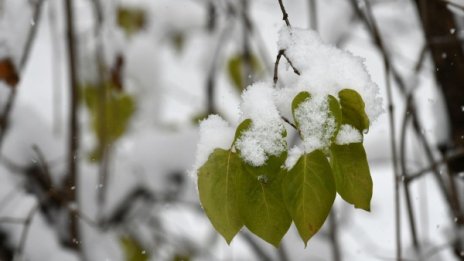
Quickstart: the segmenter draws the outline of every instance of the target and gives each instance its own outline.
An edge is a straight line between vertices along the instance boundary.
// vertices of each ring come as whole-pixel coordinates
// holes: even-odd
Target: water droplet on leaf
[[[258,181],[264,184],[267,184],[268,182],[268,177],[265,175],[259,175],[258,177]]]

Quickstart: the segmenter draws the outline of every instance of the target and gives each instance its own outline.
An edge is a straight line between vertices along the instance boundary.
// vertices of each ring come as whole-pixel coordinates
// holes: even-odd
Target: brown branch
[[[285,8],[283,4],[283,0],[278,0],[281,11],[282,11],[283,19],[288,27],[291,27],[291,25],[288,18],[288,13],[287,13]]]
[[[432,171],[442,165],[446,164],[451,161],[455,159],[460,158],[464,155],[464,150],[459,150],[459,151],[452,153],[454,154],[447,155],[442,159],[434,162],[428,166],[412,174],[405,176],[404,177],[404,181],[408,183],[409,183],[416,180],[421,177],[425,174]]]
[[[273,80],[274,86],[275,86],[278,80],[278,68],[280,61],[281,58],[284,53],[284,50],[279,50],[278,54],[277,55],[274,67],[274,73]]]
[[[297,126],[285,117],[281,116],[281,119],[291,126],[296,130],[298,130]]]
[[[103,43],[99,38],[97,41],[97,53],[95,55],[99,78],[98,97],[99,99],[97,111],[100,120],[98,124],[99,141],[101,150],[99,152],[101,160],[98,172],[99,178],[98,184],[103,186],[97,191],[98,216],[101,216],[101,212],[106,201],[106,195],[108,179],[109,179],[109,167],[112,148],[111,144],[109,144],[105,133],[107,133],[107,118],[106,114],[107,94],[106,82],[109,80],[108,71],[105,65],[103,55],[105,52]],[[102,5],[100,0],[92,0],[95,19],[96,19],[95,30],[95,37],[98,38],[102,31],[104,19]],[[115,68],[116,76],[120,77],[121,73],[120,70],[124,63],[123,57],[119,54],[115,63]],[[121,85],[120,80],[119,81],[119,85]]]
[[[376,23],[371,11],[369,2],[364,0],[367,15],[364,14],[360,8],[356,0],[350,0],[351,5],[355,12],[367,28],[373,37],[375,42],[382,54],[384,64],[386,81],[386,85],[390,131],[391,138],[390,139],[390,145],[392,152],[393,173],[394,181],[395,223],[396,254],[397,261],[402,259],[401,236],[400,202],[399,187],[399,170],[397,162],[396,141],[395,119],[394,114],[394,110],[392,89],[390,77],[392,70],[391,62],[388,54],[385,48]]]
[[[295,74],[300,75],[301,75],[298,69],[294,66],[292,62],[288,57],[285,52],[284,50],[283,56],[285,57],[289,64],[292,68]]]
[[[78,157],[79,143],[79,137],[78,116],[77,112],[78,108],[78,97],[79,93],[77,79],[77,54],[76,41],[74,33],[74,22],[72,2],[71,0],[65,0],[65,12],[67,33],[68,61],[69,77],[71,93],[70,98],[70,107],[69,111],[70,115],[69,127],[68,154],[68,171],[65,184],[67,193],[67,201],[76,204],[78,198],[76,185],[78,169],[77,159]],[[79,249],[79,234],[78,221],[75,215],[70,212],[69,235],[68,242],[69,246],[77,250]]]
[[[298,69],[294,66],[292,62],[285,53],[285,50],[279,50],[279,52],[278,52],[274,66],[274,73],[273,80],[274,86],[275,86],[278,80],[278,69],[281,58],[283,55],[287,61],[292,68],[295,74],[300,75],[302,75],[301,74]]]
[[[27,239],[31,224],[33,218],[38,209],[38,205],[35,205],[29,212],[25,220],[24,221],[23,229],[21,235],[19,244],[15,251],[14,260],[20,260],[20,258],[24,253],[24,251]]]
[[[407,126],[411,116],[409,112],[411,108],[410,107],[412,103],[413,99],[413,95],[411,94],[407,97],[407,102],[403,118],[401,130],[400,143],[400,163],[401,171],[403,178],[407,171],[406,164],[406,150],[407,140],[406,142],[407,134]],[[404,187],[408,218],[409,218],[410,230],[414,248],[417,254],[421,253],[420,252],[419,240],[418,239],[414,213],[412,204],[410,186],[408,186],[408,183],[403,183]]]

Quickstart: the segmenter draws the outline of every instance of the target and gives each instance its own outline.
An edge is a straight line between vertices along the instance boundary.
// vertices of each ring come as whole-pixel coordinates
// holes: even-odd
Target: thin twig
[[[407,127],[412,115],[411,115],[410,111],[414,105],[413,93],[417,87],[415,83],[406,98],[406,106],[404,114],[401,128],[400,145],[400,162],[402,177],[405,177],[407,172],[406,161],[407,132]],[[417,232],[415,218],[414,209],[412,205],[412,200],[409,183],[404,181],[403,185],[405,193],[405,197],[407,210],[410,226],[409,225],[414,248],[416,253],[419,257],[419,259],[422,259],[422,252],[420,248]],[[417,60],[416,64],[414,68],[415,72],[414,75],[416,78],[423,66],[424,59],[426,51],[426,47],[424,46],[421,51]]]
[[[355,11],[368,28],[373,35],[375,42],[381,51],[383,59],[385,71],[387,95],[388,109],[390,132],[391,137],[390,140],[390,145],[392,152],[394,183],[395,221],[396,254],[397,261],[402,259],[401,238],[400,200],[399,189],[399,170],[397,162],[396,141],[396,135],[394,111],[392,88],[390,79],[391,69],[391,65],[390,60],[379,33],[376,22],[371,12],[369,1],[365,1],[367,16],[364,15],[358,4],[355,0],[350,0],[352,6]]]
[[[24,221],[24,226],[21,234],[20,241],[16,250],[15,253],[13,260],[20,260],[24,252],[25,247],[27,239],[31,224],[33,218],[38,209],[39,205],[37,204],[30,210],[25,220]]]
[[[37,33],[39,23],[41,16],[41,12],[44,0],[38,0],[36,3],[34,13],[32,18],[34,22],[31,26],[31,28],[29,31],[24,48],[24,50],[19,63],[19,72],[23,72],[25,66],[27,61],[28,61],[34,40]],[[5,136],[9,125],[9,120],[11,113],[13,107],[16,99],[17,89],[16,87],[12,87],[9,95],[4,109],[0,116],[0,153],[2,148],[4,136]]]
[[[279,50],[278,54],[277,55],[274,67],[274,73],[273,80],[274,86],[275,86],[278,80],[278,68],[280,61],[281,58],[284,53],[284,50]]]
[[[67,33],[67,39],[70,89],[71,94],[70,97],[70,107],[69,111],[70,115],[69,127],[68,156],[68,171],[66,179],[67,192],[68,196],[67,198],[69,202],[77,203],[78,199],[77,192],[78,190],[76,186],[77,182],[78,165],[77,162],[79,146],[79,137],[78,116],[77,112],[78,108],[78,97],[79,93],[77,79],[77,57],[76,39],[74,33],[74,22],[72,2],[71,0],[66,0],[65,5]],[[70,214],[69,239],[69,245],[78,250],[80,245],[76,242],[79,242],[79,236],[78,221],[75,216],[75,215]]]
[[[283,19],[288,27],[291,27],[291,25],[288,18],[288,13],[286,11],[282,1],[284,0],[278,0],[281,11],[282,11]]]
[[[416,180],[421,177],[425,174],[434,170],[434,169],[455,159],[460,158],[464,155],[464,150],[460,150],[453,153],[454,154],[447,155],[442,159],[434,162],[430,165],[412,174],[405,176],[405,182],[409,183]]]
[[[281,58],[283,56],[287,61],[292,68],[295,74],[300,75],[302,75],[301,74],[298,69],[294,66],[292,62],[288,57],[285,52],[285,50],[279,50],[279,52],[278,52],[274,66],[274,73],[273,80],[274,86],[275,86],[278,80],[278,69]]]
[[[411,103],[413,99],[413,95],[411,94],[407,97],[407,102],[402,124],[401,130],[400,143],[400,163],[401,171],[403,178],[407,171],[406,162],[406,148],[407,142],[406,138],[407,134],[406,132],[409,120],[411,115],[409,113]],[[403,188],[404,186],[406,204],[407,208],[407,212],[409,220],[411,235],[416,255],[420,255],[420,249],[419,242],[417,234],[415,219],[412,203],[410,190],[410,186],[408,186],[408,183],[403,183]]]
[[[295,74],[300,75],[301,75],[298,69],[294,66],[292,62],[288,57],[285,52],[285,50],[283,54],[283,55],[286,59],[289,64],[292,68]]]
[[[102,186],[97,192],[98,216],[101,216],[101,212],[106,201],[107,184],[109,179],[109,167],[111,156],[112,147],[108,140],[107,134],[107,115],[106,108],[108,92],[107,91],[108,71],[105,65],[103,56],[105,52],[103,41],[98,37],[102,34],[104,18],[102,4],[100,0],[91,0],[96,21],[95,26],[95,36],[97,39],[97,53],[95,55],[99,78],[98,95],[98,103],[97,112],[100,120],[98,124],[99,140],[99,155],[101,159],[98,172],[99,178],[98,184]]]
[[[23,218],[7,217],[0,217],[0,223],[4,223],[15,224],[23,225],[26,221],[27,220]]]
[[[207,109],[208,114],[216,113],[215,98],[215,79],[217,67],[217,63],[219,62],[220,52],[225,45],[226,41],[230,38],[230,31],[233,29],[234,23],[230,23],[230,21],[227,21],[226,26],[223,30],[220,35],[213,53],[212,58],[211,64],[207,75],[206,84]]]

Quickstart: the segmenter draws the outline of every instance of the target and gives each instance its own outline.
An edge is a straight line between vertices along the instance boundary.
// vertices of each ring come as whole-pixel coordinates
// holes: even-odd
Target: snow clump
[[[356,56],[347,51],[342,50],[330,45],[323,43],[318,34],[314,31],[306,30],[284,26],[279,32],[278,49],[285,50],[285,54],[292,62],[293,66],[299,70],[301,76],[295,76],[293,70],[289,69],[287,71],[281,70],[279,77],[287,88],[292,88],[296,89],[296,93],[303,91],[307,91],[312,95],[332,95],[338,98],[338,92],[343,89],[352,89],[358,92],[364,100],[366,113],[371,122],[375,121],[383,111],[382,104],[382,100],[379,94],[379,88],[372,80],[368,72],[364,63],[364,59]]]
[[[203,120],[200,124],[200,136],[197,148],[196,158],[195,162],[194,167],[195,172],[207,161],[210,154],[217,148],[225,149],[225,150],[229,149],[232,143],[235,131],[227,122],[217,115],[210,115],[207,119]]]
[[[242,95],[242,101],[240,109],[242,114],[241,116],[242,120],[251,119],[252,123],[250,128],[242,133],[241,137],[237,140],[235,146],[240,152],[240,154],[244,161],[254,166],[260,166],[264,165],[269,155],[278,156],[286,150],[285,131],[285,127],[274,101],[275,89],[268,83],[261,82],[254,84],[246,89]]]
[[[356,129],[350,125],[348,124],[342,124],[336,138],[335,143],[338,145],[344,145],[352,143],[357,143],[362,142],[362,134]]]
[[[295,111],[295,117],[299,125],[299,127],[303,140],[304,152],[309,153],[317,149],[322,149],[328,147],[336,128],[336,124],[334,116],[330,113],[329,108],[328,101],[326,96],[319,95],[307,99],[298,106]]]

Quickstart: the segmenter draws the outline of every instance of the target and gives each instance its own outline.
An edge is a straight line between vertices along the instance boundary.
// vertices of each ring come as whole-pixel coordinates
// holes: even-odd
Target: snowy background
[[[129,260],[124,246],[130,245],[150,260],[260,260],[258,248],[273,260],[280,260],[283,251],[289,260],[332,260],[327,223],[305,248],[293,226],[284,238],[280,251],[243,230],[229,246],[214,230],[199,205],[195,178],[188,174],[194,165],[198,134],[197,118],[207,112],[206,87],[209,73],[213,70],[215,86],[214,103],[218,113],[234,126],[239,123],[240,93],[228,74],[227,63],[231,57],[241,52],[243,31],[240,16],[228,14],[227,4],[237,5],[236,1],[217,1],[216,27],[212,32],[207,29],[209,0],[101,0],[105,18],[100,31],[95,35],[96,22],[91,0],[74,1],[79,55],[79,82],[94,82],[98,75],[95,57],[101,54],[107,67],[111,67],[119,54],[125,57],[123,73],[124,91],[135,99],[136,109],[123,136],[113,143],[107,183],[101,185],[98,176],[99,166],[87,157],[97,143],[91,128],[89,111],[84,105],[78,110],[81,129],[81,146],[77,159],[79,163],[78,193],[79,203],[81,237],[80,242],[85,260]],[[21,72],[9,129],[1,149],[0,180],[0,246],[15,250],[20,244],[24,225],[11,222],[2,222],[2,218],[23,219],[36,207],[38,198],[28,186],[31,178],[15,167],[29,168],[40,164],[36,146],[48,163],[53,182],[59,183],[66,170],[69,92],[63,1],[47,0],[43,3],[40,20],[33,20],[34,0],[2,0],[0,4],[0,58],[10,57],[18,67],[29,29],[36,25],[38,30],[27,62]],[[356,209],[336,197],[335,209],[339,240],[343,260],[395,260],[394,186],[383,60],[364,26],[356,18],[348,0],[318,0],[317,5],[318,31],[323,41],[335,45],[365,59],[365,67],[379,88],[384,112],[372,124],[364,140],[374,185],[371,213]],[[414,74],[414,67],[424,42],[415,4],[404,0],[373,1],[373,11],[394,63],[408,82],[421,83],[418,100],[425,135],[435,144],[448,137],[442,102],[435,85],[432,60],[427,56],[421,73]],[[430,174],[412,183],[412,193],[424,260],[455,260],[450,245],[452,237],[452,219]],[[278,50],[277,42],[280,28],[284,24],[278,2],[273,0],[249,0],[249,14],[254,30],[250,40],[252,53],[259,58],[261,70],[252,76],[253,80],[271,80],[274,60]],[[60,245],[60,234],[66,220],[60,220],[59,215],[41,209],[33,215],[21,258],[25,260],[79,260],[83,257]],[[139,8],[146,12],[145,27],[129,36],[116,24],[116,11],[120,8]],[[310,11],[306,0],[286,0],[285,4],[293,27],[308,28]],[[402,242],[405,256],[415,260],[405,208],[401,208]],[[421,150],[412,140],[407,153],[411,170],[418,170],[428,165]],[[404,111],[403,99],[394,87],[393,97],[398,130]],[[92,224],[103,217],[110,217],[118,211],[124,212],[122,219],[103,228]],[[0,81],[0,104],[3,108],[11,88]],[[104,185],[106,196],[105,205],[99,205],[95,199]],[[125,245],[124,238],[131,238]]]

